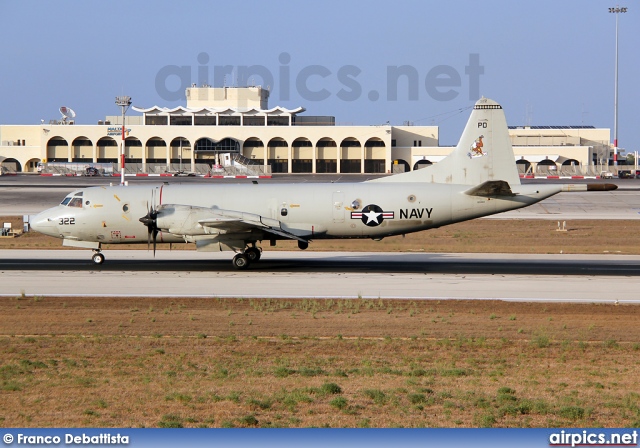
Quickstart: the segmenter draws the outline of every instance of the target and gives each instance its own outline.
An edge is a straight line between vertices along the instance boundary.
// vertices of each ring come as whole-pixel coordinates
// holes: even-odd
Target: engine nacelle
[[[213,210],[209,211],[200,207],[195,207],[179,205],[168,205],[159,207],[157,214],[157,227],[162,231],[177,235],[190,236],[216,234],[219,232],[214,228],[206,227],[199,224],[200,220],[213,218],[216,216]]]

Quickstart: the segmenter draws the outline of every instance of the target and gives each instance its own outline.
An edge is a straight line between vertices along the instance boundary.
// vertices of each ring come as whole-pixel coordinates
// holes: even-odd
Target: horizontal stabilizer
[[[494,180],[490,181],[486,181],[479,185],[463,192],[467,195],[474,196],[490,197],[499,196],[515,196],[508,182],[500,180]]]

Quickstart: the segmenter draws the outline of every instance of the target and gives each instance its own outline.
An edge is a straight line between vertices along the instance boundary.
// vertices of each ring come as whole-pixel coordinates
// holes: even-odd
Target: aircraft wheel
[[[92,260],[96,265],[100,265],[104,263],[105,259],[104,255],[100,253],[95,253],[92,258]]]
[[[260,260],[261,256],[261,252],[258,248],[254,247],[249,247],[251,248],[246,249],[244,253],[248,258],[251,262],[256,262]]]
[[[236,269],[241,270],[247,269],[250,263],[250,260],[248,256],[244,254],[236,254],[233,259],[232,261],[233,265]]]

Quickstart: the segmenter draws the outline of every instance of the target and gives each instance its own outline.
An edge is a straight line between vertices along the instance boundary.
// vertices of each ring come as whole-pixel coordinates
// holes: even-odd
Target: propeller
[[[148,250],[150,246],[151,240],[153,238],[153,252],[155,258],[156,248],[156,240],[159,230],[157,225],[157,221],[158,213],[154,206],[147,203],[148,213],[143,217],[138,220],[146,226],[147,226],[148,230]],[[155,198],[154,191],[152,191],[152,203],[155,203]]]

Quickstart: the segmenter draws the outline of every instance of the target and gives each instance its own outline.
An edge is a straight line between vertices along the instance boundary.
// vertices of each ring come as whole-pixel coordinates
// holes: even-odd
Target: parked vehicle
[[[618,178],[621,179],[628,179],[633,178],[635,177],[635,173],[630,170],[619,170],[618,173]]]
[[[97,168],[93,167],[89,166],[91,167],[87,167],[85,171],[85,176],[99,176],[100,174],[99,170]]]
[[[600,178],[603,179],[612,179],[614,174],[608,171],[602,171],[600,174]]]

